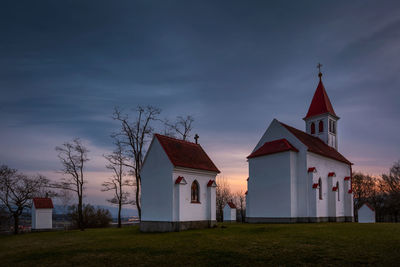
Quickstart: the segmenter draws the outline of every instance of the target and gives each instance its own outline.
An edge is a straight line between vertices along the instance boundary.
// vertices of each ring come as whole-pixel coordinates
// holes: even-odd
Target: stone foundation
[[[275,217],[246,217],[246,222],[249,223],[309,223],[328,222],[352,222],[354,221],[353,217],[349,216],[343,217],[345,216],[341,217]]]
[[[143,232],[173,232],[186,230],[191,229],[196,229],[211,228],[215,226],[216,225],[216,221],[212,221],[206,220],[204,221],[194,221],[174,222],[152,221],[141,221],[140,224],[140,231]]]

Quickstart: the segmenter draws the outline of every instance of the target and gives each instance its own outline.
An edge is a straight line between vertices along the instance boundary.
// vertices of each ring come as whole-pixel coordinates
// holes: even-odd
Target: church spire
[[[322,74],[321,70],[322,64],[318,63],[317,67],[319,71],[318,76],[319,78],[319,82],[313,97],[306,116],[304,118],[306,125],[306,132],[314,136],[318,137],[331,147],[337,149],[337,122],[339,118],[336,114],[333,108],[327,93],[322,82]]]
[[[317,67],[319,70],[319,82],[308,110],[307,114],[304,119],[315,116],[323,114],[328,113],[336,117],[337,117],[331,103],[326,91],[322,82],[322,75],[321,70],[322,64],[318,63]]]

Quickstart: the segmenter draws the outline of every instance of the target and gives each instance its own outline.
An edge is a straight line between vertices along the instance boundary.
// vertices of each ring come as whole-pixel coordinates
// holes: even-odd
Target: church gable
[[[281,125],[283,126],[295,136],[299,140],[305,145],[307,146],[309,152],[312,152],[320,155],[323,156],[340,161],[347,164],[351,164],[352,163],[348,160],[336,150],[325,143],[320,139],[295,128],[292,127],[280,122]]]
[[[300,151],[306,149],[306,146],[301,142],[292,134],[284,127],[282,126],[278,120],[274,119],[269,126],[251,153],[252,154],[263,146],[266,142],[270,142],[275,141],[281,139],[285,139],[295,148]]]
[[[298,149],[291,145],[285,138],[273,141],[264,143],[261,147],[252,153],[247,157],[248,159],[262,156],[281,152],[290,151],[298,152]]]

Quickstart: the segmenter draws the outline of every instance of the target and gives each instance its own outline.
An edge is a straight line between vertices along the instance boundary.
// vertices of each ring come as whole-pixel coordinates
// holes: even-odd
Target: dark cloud
[[[339,124],[340,150],[359,166],[371,172],[381,172],[400,156],[400,151],[392,146],[398,143],[400,105],[398,48],[400,44],[399,30],[399,5],[397,1],[337,1],[333,2],[293,1],[268,2],[264,1],[61,1],[7,1],[0,10],[0,91],[0,116],[7,131],[7,136],[0,131],[0,138],[17,143],[9,133],[29,127],[37,130],[50,128],[66,137],[81,136],[99,147],[108,147],[110,143],[109,134],[116,129],[111,117],[114,105],[132,109],[139,104],[151,104],[163,108],[163,117],[172,118],[181,114],[193,114],[196,118],[195,127],[204,142],[209,142],[208,148],[212,150],[217,147],[226,151],[239,149],[244,155],[251,150],[272,119],[276,118],[300,128],[317,83],[315,63],[323,62],[324,83],[336,111],[342,119]],[[7,156],[3,153],[0,160],[7,160]],[[374,168],[369,167],[375,157]],[[217,160],[226,165],[227,160]]]

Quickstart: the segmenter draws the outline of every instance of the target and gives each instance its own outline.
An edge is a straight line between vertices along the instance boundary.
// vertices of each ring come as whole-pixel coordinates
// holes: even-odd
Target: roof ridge
[[[197,145],[195,146],[200,146],[200,144],[196,144],[196,143],[180,139],[173,137],[169,137],[171,136],[164,135],[157,133],[154,134],[154,135],[159,137],[171,139],[175,141],[176,141],[188,144]]]
[[[321,139],[310,134],[294,127],[286,124],[279,121],[278,122],[280,123],[287,127],[288,127],[301,132],[304,134],[308,135],[310,137],[314,138],[314,139],[319,141],[326,145]]]
[[[323,141],[319,138],[311,135],[303,131],[288,125],[279,121],[278,121],[281,125],[285,127],[301,142],[305,145],[307,146],[308,150],[309,151],[313,153],[319,154],[324,156],[330,158],[349,164],[353,164],[351,162],[338,151],[332,147],[328,145]],[[324,152],[309,145],[306,140],[301,139],[305,137],[310,138],[312,142],[317,142],[325,148],[323,149],[325,149],[329,150],[324,153]],[[290,131],[298,132],[300,134],[305,135],[302,137],[296,136],[296,134]],[[331,156],[326,153],[333,153]],[[332,155],[334,154],[338,155],[339,156]],[[342,159],[339,158],[342,157]]]

